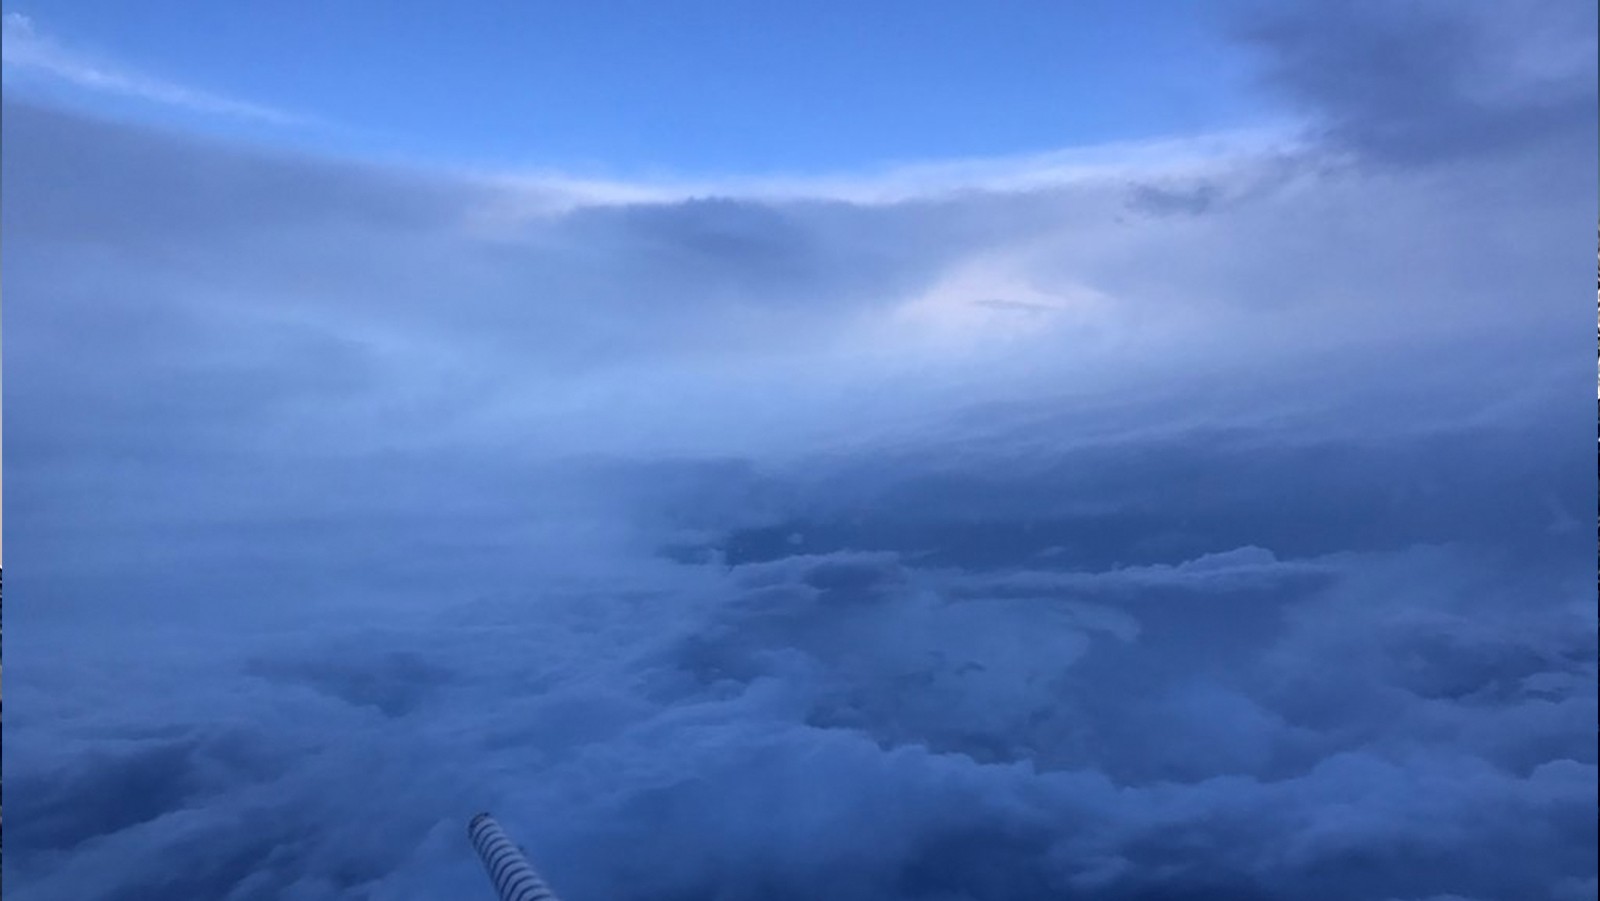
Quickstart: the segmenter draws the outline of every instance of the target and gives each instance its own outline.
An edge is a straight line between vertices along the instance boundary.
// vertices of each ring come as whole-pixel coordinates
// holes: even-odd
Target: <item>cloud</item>
[[[0,40],[3,44],[4,66],[13,74],[50,79],[89,91],[175,107],[194,112],[251,120],[277,125],[295,125],[304,121],[301,117],[270,107],[229,98],[103,63],[63,45],[38,30],[30,17],[19,13],[6,13],[0,21]]]
[[[1285,604],[1319,614],[1274,638],[1270,629],[1202,662],[1209,643],[1177,629],[1130,639],[1049,603],[940,602],[933,582],[881,555],[813,558],[735,577],[715,603],[693,601],[708,586],[664,583],[620,608],[608,590],[568,598],[548,590],[463,617],[460,610],[387,614],[384,628],[305,626],[248,645],[271,663],[241,664],[238,645],[137,663],[159,647],[98,648],[134,682],[92,684],[96,668],[52,666],[55,695],[112,705],[18,722],[16,873],[38,898],[175,890],[226,897],[408,897],[482,889],[455,811],[490,802],[568,895],[654,898],[722,892],[732,897],[797,897],[820,886],[847,897],[1051,897],[1298,897],[1314,888],[1329,897],[1541,894],[1593,866],[1586,799],[1596,777],[1581,721],[1593,713],[1591,637],[1579,604],[1542,613],[1506,638],[1480,631],[1497,652],[1523,645],[1551,657],[1530,669],[1574,675],[1558,694],[1491,693],[1468,699],[1395,688],[1387,668],[1408,660],[1391,642],[1417,632],[1397,621],[1427,613],[1478,575],[1456,555],[1345,559],[1343,588]],[[379,701],[421,689],[406,704],[386,710]],[[1520,583],[1507,599],[1520,606],[1535,586]],[[45,748],[39,728],[58,736],[45,766]],[[1156,625],[1158,612],[1118,612]],[[1515,866],[1487,851],[1515,849]]]
[[[1078,183],[1155,177],[1196,178],[1228,168],[1243,156],[1271,158],[1304,149],[1291,116],[1288,122],[1168,138],[1115,142],[997,158],[894,162],[865,171],[845,173],[728,174],[713,178],[661,177],[651,180],[583,177],[561,172],[479,173],[508,192],[500,215],[510,217],[544,214],[586,204],[658,204],[709,196],[729,196],[769,202],[826,200],[858,204],[892,204],[943,195],[970,193],[1024,193]],[[557,197],[549,196],[552,185],[563,189]]]
[[[1542,147],[1593,156],[1596,115],[1596,15],[1594,5],[1575,0],[1519,0],[1513,3],[1343,0],[1335,3],[1260,4],[1239,30],[1267,54],[1267,84],[1321,116],[1329,139],[1372,160],[1409,164],[1440,159],[1523,152]]]
[[[8,519],[17,595],[5,767],[13,789],[12,891],[37,899],[176,897],[328,899],[469,897],[489,890],[463,834],[466,816],[491,808],[566,898],[1564,898],[1593,894],[1596,634],[1590,544],[1570,526],[1592,507],[1587,328],[1573,299],[1592,274],[1592,163],[1558,153],[1564,128],[1487,150],[1348,167],[1345,139],[1175,166],[1117,165],[1018,185],[933,180],[917,190],[588,198],[567,184],[390,169],[257,152],[6,101]]]

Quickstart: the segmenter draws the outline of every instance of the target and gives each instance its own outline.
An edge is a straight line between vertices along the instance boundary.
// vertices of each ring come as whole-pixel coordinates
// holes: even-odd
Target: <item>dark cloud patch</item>
[[[98,750],[70,763],[71,772],[57,772],[36,779],[13,780],[13,815],[24,819],[13,821],[12,843],[14,851],[66,851],[87,840],[144,823],[182,807],[194,789],[190,782],[191,759],[197,743],[191,740],[161,742],[147,741],[120,751]]]
[[[252,673],[268,679],[302,683],[353,705],[374,707],[387,717],[405,716],[422,704],[433,690],[451,679],[451,672],[414,653],[392,652],[371,658],[327,651],[305,660],[262,660],[254,662],[249,668]]]
[[[578,240],[606,241],[620,234],[634,244],[635,255],[653,257],[668,265],[703,264],[706,268],[736,278],[743,272],[760,284],[772,279],[780,283],[804,278],[810,281],[832,268],[820,265],[823,261],[813,257],[812,236],[783,212],[763,203],[724,198],[706,198],[671,204],[611,207],[576,211],[566,226]]]
[[[1045,457],[939,473],[937,457],[897,462],[901,480],[877,483],[849,504],[810,518],[735,530],[719,545],[730,562],[755,561],[802,551],[879,550],[915,554],[928,563],[974,568],[1032,565],[1100,568],[1165,563],[1248,545],[1268,545],[1291,556],[1313,556],[1344,550],[1399,549],[1421,541],[1490,540],[1509,550],[1536,556],[1556,544],[1570,548],[1582,538],[1562,524],[1578,511],[1564,500],[1589,491],[1577,457],[1585,451],[1555,434],[1529,448],[1529,432],[1491,427],[1442,432],[1401,442],[1342,437],[1293,445],[1264,445],[1252,434],[1208,430],[1144,441],[1059,449]],[[873,485],[871,471],[840,474],[840,482]],[[1481,483],[1484,466],[1502,467],[1494,488]],[[1026,504],[1031,515],[1019,521],[1010,513]]]
[[[1392,3],[1343,0],[1339,2],[1261,5],[1241,31],[1267,53],[1267,83],[1322,117],[1330,139],[1373,160],[1403,164],[1541,150],[1552,145],[1593,156],[1597,123],[1594,36],[1599,27],[1593,4],[1572,0],[1495,3],[1406,2]]]
[[[1130,205],[1137,210],[1157,215],[1171,215],[1176,214],[1199,215],[1211,210],[1221,199],[1219,189],[1213,185],[1204,185],[1183,189],[1167,188],[1150,185],[1139,185],[1131,190]]]

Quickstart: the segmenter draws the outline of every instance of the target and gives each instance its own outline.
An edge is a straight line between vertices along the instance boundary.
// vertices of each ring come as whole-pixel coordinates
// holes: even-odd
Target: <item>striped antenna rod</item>
[[[486,811],[474,816],[468,824],[468,834],[501,901],[560,901],[531,866],[521,851],[509,838],[495,819]]]

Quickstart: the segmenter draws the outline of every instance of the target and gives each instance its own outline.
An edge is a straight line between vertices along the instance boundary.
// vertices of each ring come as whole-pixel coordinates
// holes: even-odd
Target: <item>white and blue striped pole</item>
[[[468,836],[479,855],[501,901],[560,901],[533,869],[516,845],[512,842],[495,819],[485,811],[473,817],[468,825]]]

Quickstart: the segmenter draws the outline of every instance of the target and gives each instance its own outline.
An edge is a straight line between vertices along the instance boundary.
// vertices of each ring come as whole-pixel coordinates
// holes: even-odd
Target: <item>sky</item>
[[[1037,153],[1080,144],[1159,137],[1256,124],[1265,113],[1234,89],[1245,70],[1214,33],[1215,10],[1189,3],[1008,3],[998,7],[907,3],[740,4],[696,1],[663,10],[651,3],[465,5],[448,12],[418,3],[260,4],[240,10],[190,2],[10,4],[7,31],[15,55],[7,83],[84,109],[130,117],[157,116],[212,130],[343,154],[423,162],[626,175],[715,175],[854,170],[890,163]],[[97,89],[82,75],[92,70],[126,77],[123,91]],[[177,88],[162,111],[145,103],[160,87]]]
[[[740,899],[1478,901],[1596,897],[1597,690],[1588,308],[1598,202],[1595,6],[1574,0],[809,6],[804,14],[709,5],[417,9],[343,5],[7,4],[4,14],[5,521],[14,582],[3,758],[14,826],[3,881],[19,900],[490,898],[464,828],[490,809],[566,901]]]

